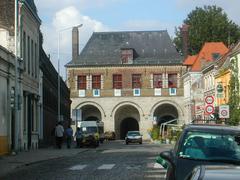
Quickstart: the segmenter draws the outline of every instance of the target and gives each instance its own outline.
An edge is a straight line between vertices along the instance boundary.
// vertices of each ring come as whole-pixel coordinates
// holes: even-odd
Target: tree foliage
[[[236,43],[240,36],[240,27],[233,22],[234,21],[229,20],[227,15],[222,8],[215,6],[205,6],[202,8],[197,6],[196,9],[189,13],[187,18],[184,20],[184,24],[189,25],[189,54],[197,54],[205,42],[218,42],[220,41],[225,43],[225,45]],[[183,47],[181,34],[180,27],[175,29],[175,33],[176,37],[174,38],[174,42],[178,50],[182,52],[182,47]]]
[[[230,84],[229,93],[229,103],[228,101],[230,112],[230,120],[226,123],[232,125],[237,125],[239,124],[240,116],[239,104],[240,102],[239,87],[238,70],[238,64],[237,57],[235,57],[231,62],[231,68],[230,66],[231,72],[231,76],[229,84]]]

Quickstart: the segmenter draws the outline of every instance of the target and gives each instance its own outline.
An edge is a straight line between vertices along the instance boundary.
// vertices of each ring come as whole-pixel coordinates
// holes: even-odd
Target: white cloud
[[[57,68],[58,37],[60,34],[60,60],[61,74],[63,77],[65,71],[63,66],[71,60],[71,50],[72,38],[71,33],[72,27],[80,24],[84,25],[79,29],[80,37],[80,49],[82,49],[90,37],[93,32],[102,31],[106,31],[110,30],[99,21],[93,19],[87,16],[82,15],[75,7],[71,6],[63,9],[57,12],[56,12],[51,24],[43,25],[41,28],[43,32],[44,36],[44,48],[47,53],[51,54],[53,64]]]

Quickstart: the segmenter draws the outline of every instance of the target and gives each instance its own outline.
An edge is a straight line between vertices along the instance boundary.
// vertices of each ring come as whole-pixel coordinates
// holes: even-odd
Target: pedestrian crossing
[[[96,173],[98,173],[99,178],[100,176],[99,172],[100,173],[104,173],[104,178],[107,172],[108,173],[112,174],[115,172],[119,172],[119,168],[121,171],[122,172],[129,172],[129,174],[142,174],[142,177],[147,180],[159,179],[162,180],[166,178],[166,169],[165,169],[160,165],[157,163],[148,163],[139,165],[135,164],[137,163],[133,164],[92,164],[88,163],[90,164],[77,164],[68,168],[68,170],[70,170],[76,172],[83,173],[88,172],[89,168],[90,169]],[[119,177],[120,179],[123,177]]]
[[[156,163],[147,163],[146,166],[147,168],[152,169],[156,169],[161,170],[157,172],[164,172],[166,171],[160,164]],[[79,164],[72,166],[67,169],[74,171],[83,170],[89,166],[93,166],[91,164],[87,165],[88,164]],[[102,164],[95,168],[98,170],[110,170],[117,166],[116,164]],[[140,165],[128,165],[127,164],[126,169],[140,169],[143,167]]]

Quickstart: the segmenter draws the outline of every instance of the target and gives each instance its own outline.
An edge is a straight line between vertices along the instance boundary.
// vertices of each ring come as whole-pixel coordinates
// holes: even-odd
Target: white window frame
[[[177,93],[177,88],[169,88],[169,95],[172,96],[176,95]],[[171,91],[174,89],[174,92]]]
[[[80,89],[78,90],[79,94],[79,97],[85,97],[86,95],[86,90],[84,89]]]
[[[162,88],[154,88],[154,95],[157,96],[161,96],[162,94],[162,90],[161,92]]]
[[[121,96],[121,89],[114,89],[114,96],[119,96],[117,97]]]
[[[139,88],[134,88],[133,91],[133,95],[136,96],[141,96],[141,89]],[[138,93],[137,94],[137,92],[138,92]]]
[[[100,97],[100,89],[93,89],[92,92],[93,96],[96,97]]]

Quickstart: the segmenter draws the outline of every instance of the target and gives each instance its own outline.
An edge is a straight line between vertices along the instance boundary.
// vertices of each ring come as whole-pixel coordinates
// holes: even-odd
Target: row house
[[[66,65],[67,71],[67,83],[71,93],[72,109],[81,109],[81,120],[89,120],[96,119],[103,122],[105,131],[115,131],[118,139],[123,139],[128,130],[140,130],[143,134],[143,138],[149,138],[147,130],[155,124],[159,124],[172,120],[183,124],[185,115],[183,108],[183,87],[181,77],[186,69],[182,64],[182,58],[177,52],[167,32],[168,31],[140,31],[118,32],[94,32],[88,42],[80,54],[78,53],[79,45],[79,39],[78,28],[73,28],[73,60]]]
[[[41,22],[37,14],[37,11],[33,0],[20,1],[18,5],[19,15],[17,27],[18,27],[18,34],[17,39],[18,43],[16,45],[14,40],[16,35],[14,31],[15,24],[14,20],[15,0],[1,0],[0,3],[0,44],[10,53],[15,56],[17,55],[19,59],[18,63],[18,72],[17,72],[19,92],[18,96],[19,104],[17,108],[17,116],[15,117],[13,108],[8,104],[7,108],[8,114],[7,118],[2,116],[0,117],[8,122],[4,124],[5,134],[7,141],[8,150],[13,149],[18,150],[22,149],[25,150],[38,147],[38,141],[39,125],[41,106],[39,102],[40,98],[39,85],[40,80],[39,71],[39,30]],[[8,83],[6,94],[15,89],[15,84]],[[15,46],[16,46],[17,51],[15,53]]]
[[[187,119],[188,123],[190,123],[195,120],[208,119],[211,113],[206,113],[206,109],[207,107],[209,112],[212,111],[214,112],[215,100],[214,95],[215,97],[215,87],[214,83],[215,79],[215,71],[214,62],[226,53],[227,53],[228,49],[222,42],[206,42],[200,51],[197,55],[189,56],[185,59],[183,63],[187,68],[187,72],[183,75],[184,91],[184,106],[186,111],[188,115]],[[206,103],[205,99],[209,99],[209,102]]]

